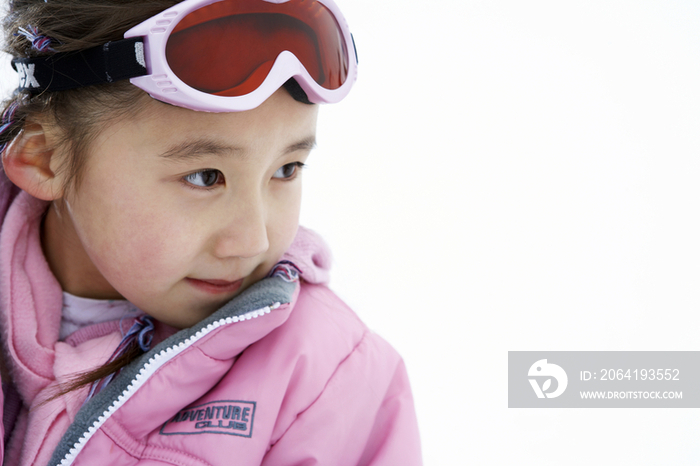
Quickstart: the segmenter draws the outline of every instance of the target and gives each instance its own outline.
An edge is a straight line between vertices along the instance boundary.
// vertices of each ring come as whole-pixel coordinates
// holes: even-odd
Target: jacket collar
[[[105,389],[96,395],[81,409],[56,449],[49,464],[70,465],[96,431],[131,398],[138,395],[138,391],[158,372],[158,377],[167,377],[165,366],[191,352],[195,348],[206,355],[206,359],[219,361],[216,367],[183,364],[191,369],[188,373],[188,380],[193,381],[188,385],[187,400],[180,397],[164,397],[159,405],[159,412],[171,414],[199,397],[211,389],[212,380],[217,380],[229,370],[236,358],[246,347],[262,338],[284,323],[289,317],[299,293],[299,283],[287,281],[280,277],[269,277],[253,285],[209,317],[191,328],[182,330],[163,341],[123,369]],[[180,379],[183,375],[176,371],[169,375]],[[154,421],[161,423],[168,419]]]

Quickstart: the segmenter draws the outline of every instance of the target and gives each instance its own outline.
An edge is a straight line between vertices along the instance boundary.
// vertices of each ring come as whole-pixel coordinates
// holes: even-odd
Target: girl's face
[[[51,264],[61,283],[72,282],[80,295],[102,298],[123,297],[162,322],[180,328],[189,327],[207,316],[244,289],[265,276],[290,245],[297,231],[301,196],[301,166],[314,144],[318,107],[296,102],[281,88],[257,109],[238,113],[201,113],[149,100],[145,112],[106,126],[93,143],[79,187],[66,197],[67,209],[59,216],[53,208],[45,223],[45,248],[57,244],[64,249],[59,255],[47,250],[47,257],[65,257],[64,264]]]

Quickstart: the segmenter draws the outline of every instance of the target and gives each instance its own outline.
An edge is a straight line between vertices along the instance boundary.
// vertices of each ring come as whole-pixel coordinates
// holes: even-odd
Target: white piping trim
[[[109,417],[127,401],[155,372],[167,362],[213,330],[221,326],[255,318],[268,314],[282,304],[278,302],[270,306],[238,316],[228,317],[211,323],[206,327],[198,331],[193,335],[176,345],[167,348],[150,358],[139,371],[131,382],[118,398],[112,404],[88,429],[79,439],[60,462],[60,466],[70,466],[92,435],[104,424]]]

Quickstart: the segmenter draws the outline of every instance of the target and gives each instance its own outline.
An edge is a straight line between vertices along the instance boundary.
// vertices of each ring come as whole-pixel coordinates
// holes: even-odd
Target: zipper
[[[252,319],[269,314],[273,310],[278,308],[281,304],[277,301],[275,304],[237,316],[231,316],[212,322],[189,337],[177,344],[164,349],[154,355],[145,363],[126,388],[83,434],[79,438],[56,466],[70,466],[88,441],[101,426],[110,418],[112,414],[131,398],[136,391],[162,366],[200,339],[221,326]]]

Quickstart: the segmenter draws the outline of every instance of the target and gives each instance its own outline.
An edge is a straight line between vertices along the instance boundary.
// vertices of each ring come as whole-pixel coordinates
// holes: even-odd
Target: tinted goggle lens
[[[326,89],[336,90],[346,82],[348,71],[348,51],[340,28],[332,13],[322,4],[314,0],[292,0],[281,4],[232,0],[224,0],[198,9],[183,17],[170,34],[165,51],[168,64],[174,73],[187,85],[206,93],[224,96],[242,96],[250,93],[259,87],[268,75],[277,57],[285,50],[294,54],[318,85]]]

